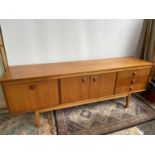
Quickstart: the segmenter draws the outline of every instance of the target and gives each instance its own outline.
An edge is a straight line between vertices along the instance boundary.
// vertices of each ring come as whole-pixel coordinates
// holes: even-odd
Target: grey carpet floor
[[[136,126],[139,130],[143,132],[144,135],[155,135],[155,120],[151,121],[146,123],[144,123],[140,125]]]
[[[146,122],[139,125],[135,126],[134,127],[119,131],[120,132],[116,132],[116,134],[117,134],[126,133],[124,134],[128,133],[127,134],[134,130],[135,132],[135,128],[137,132],[136,132],[137,134],[148,135],[155,135],[155,120],[151,120],[153,121]],[[151,103],[145,100],[140,96],[137,94],[136,96],[140,97],[140,98],[154,109],[155,109],[155,103]],[[113,134],[115,134],[114,132]]]

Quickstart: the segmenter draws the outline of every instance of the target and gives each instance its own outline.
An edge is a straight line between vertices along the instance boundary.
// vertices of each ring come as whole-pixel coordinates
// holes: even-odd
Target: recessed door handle
[[[32,90],[36,89],[36,85],[33,84],[28,87]]]
[[[137,71],[133,72],[133,76],[134,76],[138,73],[136,72]]]
[[[95,75],[92,79],[94,82],[97,81],[98,77],[96,76]]]
[[[131,92],[133,89],[132,85],[129,89]]]
[[[87,78],[85,77],[82,78],[82,83],[83,83],[87,82]]]

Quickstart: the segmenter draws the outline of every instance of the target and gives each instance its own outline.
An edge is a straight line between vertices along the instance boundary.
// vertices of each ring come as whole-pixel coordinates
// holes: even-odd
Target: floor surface
[[[144,123],[135,127],[139,128],[137,129],[141,129],[139,130],[142,131],[144,135],[155,135],[155,120],[151,121],[146,123]]]
[[[130,128],[124,129],[126,130],[122,130],[109,134],[112,135],[155,135],[155,120],[154,120],[144,123],[141,124]]]
[[[150,121],[134,126],[133,127],[122,130],[112,133],[109,134],[112,135],[155,135],[155,119],[151,121]],[[155,104],[153,104],[148,103],[154,110],[155,108]],[[47,131],[47,126],[46,129]],[[45,120],[46,122],[46,119]]]

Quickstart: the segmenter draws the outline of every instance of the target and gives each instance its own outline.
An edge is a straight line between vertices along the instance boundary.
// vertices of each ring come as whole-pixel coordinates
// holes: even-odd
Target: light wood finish
[[[71,103],[60,104],[52,107],[38,110],[40,113],[49,111],[63,109],[71,107],[80,106],[78,105],[92,104],[90,103],[94,104],[92,103],[97,102],[108,100],[111,99],[115,99],[128,96],[130,94],[124,93],[120,94],[117,94],[103,97],[92,99],[91,99],[80,101],[75,102]],[[138,91],[131,92],[133,93],[145,91],[146,90],[140,90]],[[126,101],[125,102],[126,104]]]
[[[136,90],[145,89],[151,69],[151,67],[146,67],[148,68],[141,69],[137,69],[127,70],[119,72],[118,72],[116,84],[115,93],[131,92]]]
[[[131,94],[128,94],[128,96],[126,96],[126,109],[128,107],[131,99]]]
[[[61,90],[61,103],[71,103],[73,102],[85,100],[91,98],[95,98],[102,97],[106,96],[113,95],[114,91],[114,87],[116,75],[116,72],[112,72],[112,73],[99,74],[91,76],[83,76],[68,78],[64,78],[60,80]],[[107,84],[108,82],[108,86]]]
[[[36,121],[36,125],[38,129],[40,126],[40,112],[39,111],[35,111]]]
[[[60,78],[65,77],[76,76],[82,74],[83,76],[83,74],[87,75],[89,73],[99,72],[101,73],[107,71],[112,71],[112,70],[116,71],[134,67],[141,67],[148,66],[152,66],[152,63],[151,63],[141,60],[131,57],[127,57],[123,58],[115,58],[109,59],[93,60],[65,62],[59,63],[44,64],[32,65],[14,66],[10,66],[8,70],[5,73],[1,80],[1,81],[5,82],[6,81],[10,81],[17,80],[34,78],[53,77]]]
[[[39,101],[37,105],[38,105],[37,109],[40,108],[49,107],[54,106],[59,104],[59,96],[58,85],[58,81],[56,80],[46,80],[44,81],[45,80],[36,82],[37,90],[38,101]]]
[[[114,87],[116,76],[116,72],[111,72],[113,73],[109,73],[93,75],[90,78],[90,93],[89,98],[95,98],[107,96],[113,95],[114,91]]]
[[[3,39],[2,31],[1,30],[1,26],[0,29],[0,55],[1,55],[4,68],[5,72],[8,68],[8,63],[6,53],[4,44]]]
[[[37,110],[37,109],[49,107],[59,104],[58,87],[57,80],[47,80],[49,81],[31,82],[25,82],[19,83],[19,82],[11,84],[4,84],[2,85],[4,90],[7,101],[7,102],[9,105],[10,113],[17,113],[31,111]]]
[[[5,73],[1,80],[2,85],[10,113],[14,114],[22,112],[36,111],[36,119],[37,127],[41,126],[40,125],[40,113],[46,111],[59,109],[101,101],[116,98],[128,96],[126,98],[126,106],[128,106],[130,101],[131,93],[142,91],[144,91],[147,83],[152,65],[151,63],[134,58],[130,57],[125,58],[120,58],[97,60],[82,61],[70,62],[47,64],[37,65],[17,66],[13,66],[8,69]]]
[[[32,83],[20,83],[16,84],[12,84],[14,85],[6,84],[2,84],[5,96],[6,96],[7,102],[9,106],[10,113],[18,113],[27,111],[31,111],[35,110],[36,105],[36,101],[38,101],[36,93],[36,91],[32,90],[30,90],[30,86],[34,84]]]
[[[61,90],[61,103],[69,103],[77,101],[85,100],[89,98],[89,76],[78,76],[80,77],[65,78],[60,80]]]

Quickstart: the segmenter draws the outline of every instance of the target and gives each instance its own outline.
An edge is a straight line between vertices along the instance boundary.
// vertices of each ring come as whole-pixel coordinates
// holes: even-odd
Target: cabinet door
[[[115,93],[122,93],[138,91],[144,90],[146,86],[149,76],[151,68],[146,68],[144,69],[137,69],[122,71],[118,72],[117,80],[116,85]]]
[[[59,100],[58,81],[56,80],[44,80],[36,82],[36,84],[37,88],[36,89],[39,103],[38,101],[37,106],[39,108],[46,108],[54,106],[59,104]]]
[[[38,101],[37,98],[37,94],[35,90],[35,83],[33,82],[34,83],[28,82],[30,83],[22,83],[4,84],[3,86],[5,93],[6,99],[11,113],[15,113],[28,111],[33,110],[36,108],[36,102]]]
[[[3,84],[3,86],[5,93],[6,99],[11,113],[27,112],[30,111],[36,110],[42,108],[47,108],[54,105],[59,104],[58,91],[58,87],[57,80],[45,80],[47,81],[29,82],[16,82],[7,84]]]
[[[106,96],[113,95],[114,91],[115,80],[116,78],[116,74],[115,72],[113,73],[108,73],[97,75],[95,75],[91,76],[90,81],[91,79],[90,86],[90,98],[97,98]]]
[[[61,88],[61,103],[68,103],[75,102],[83,100],[88,99],[89,95],[89,76],[81,76],[77,77],[65,78],[60,80]]]

